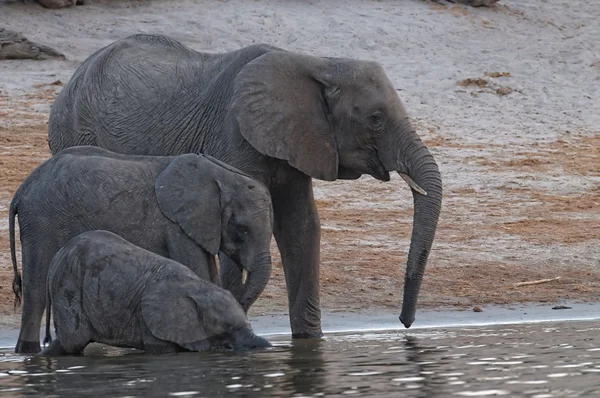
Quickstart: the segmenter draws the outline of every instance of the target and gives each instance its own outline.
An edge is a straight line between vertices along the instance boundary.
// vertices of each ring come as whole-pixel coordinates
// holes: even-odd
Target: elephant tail
[[[51,325],[50,326],[51,320],[51,304],[50,285],[50,281],[49,279],[46,285],[46,297],[47,295],[46,304],[46,326],[45,337],[43,341],[44,346],[45,345],[49,344],[53,341],[52,340],[50,329]]]
[[[14,308],[16,309],[21,302],[22,296],[22,279],[17,266],[16,252],[15,231],[15,217],[18,212],[18,196],[15,196],[11,202],[9,213],[9,234],[11,257],[13,268],[14,275],[12,287],[15,295],[15,299]]]

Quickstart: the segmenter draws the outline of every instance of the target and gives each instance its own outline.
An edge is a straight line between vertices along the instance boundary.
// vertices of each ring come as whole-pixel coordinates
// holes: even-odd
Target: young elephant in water
[[[56,338],[40,355],[80,354],[91,341],[115,346],[141,349],[149,353],[167,353],[185,350],[202,351],[213,349],[250,349],[270,346],[269,341],[254,334],[243,309],[230,292],[200,278],[185,266],[136,246],[111,232],[99,230],[85,232],[72,239],[54,256],[48,273],[46,337],[44,343],[50,342],[50,315],[53,309]]]
[[[271,270],[270,245],[272,230],[272,211],[270,194],[264,186],[239,171],[209,156],[190,154],[175,156],[138,156],[117,154],[97,147],[81,146],[66,149],[39,166],[19,187],[10,206],[9,227],[12,260],[15,275],[13,286],[18,302],[21,291],[21,279],[17,269],[15,242],[15,215],[18,214],[21,238],[23,267],[23,308],[20,333],[15,351],[19,353],[36,353],[40,351],[39,337],[42,316],[45,308],[47,268],[56,252],[72,238],[84,232],[99,229],[114,232],[133,244],[183,264],[204,279],[219,283],[214,256],[220,251],[226,254],[248,273],[244,291],[237,297],[245,312],[259,296],[268,282]]]

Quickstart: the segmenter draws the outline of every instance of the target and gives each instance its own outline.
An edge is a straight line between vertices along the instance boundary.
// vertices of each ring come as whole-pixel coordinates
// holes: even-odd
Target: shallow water
[[[357,396],[392,397],[499,396],[547,398],[595,396],[600,393],[600,321],[564,322],[389,332],[328,335],[324,340],[295,342],[287,340],[274,341],[275,347],[261,351],[237,353],[189,353],[161,356],[150,356],[131,350],[119,350],[98,345],[90,346],[84,357],[46,358],[29,358],[12,354],[10,349],[0,350],[0,393],[12,396],[44,395],[49,396],[160,396],[227,397]]]

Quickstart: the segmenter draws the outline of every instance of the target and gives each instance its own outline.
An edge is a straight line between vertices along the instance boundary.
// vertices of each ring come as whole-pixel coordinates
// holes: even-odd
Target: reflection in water
[[[285,359],[281,361],[284,365],[286,369],[282,371],[287,387],[282,390],[292,391],[301,395],[311,395],[321,392],[325,389],[326,381],[326,367],[324,357],[324,340],[308,340],[302,341],[294,342]]]
[[[344,396],[348,395],[386,397],[509,396],[541,398],[600,395],[597,379],[600,368],[600,323],[595,321],[477,328],[329,335],[325,340],[276,342],[273,348],[261,351],[233,353],[191,353],[156,356],[146,355],[136,350],[121,350],[98,345],[89,346],[85,356],[58,358],[31,358],[13,355],[10,349],[0,352],[0,395],[15,396],[146,396],[215,397]]]

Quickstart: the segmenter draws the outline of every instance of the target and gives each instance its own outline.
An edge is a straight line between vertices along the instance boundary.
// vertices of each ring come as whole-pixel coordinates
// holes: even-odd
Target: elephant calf
[[[238,170],[208,156],[192,154],[173,156],[139,156],[118,154],[96,147],[82,146],[65,149],[34,170],[18,189],[11,203],[9,215],[10,244],[14,273],[13,289],[18,302],[21,296],[21,278],[17,270],[15,243],[15,215],[18,214],[22,247],[23,277],[22,285],[23,305],[20,335],[15,349],[16,353],[35,353],[40,350],[39,337],[41,320],[45,306],[48,265],[57,251],[72,238],[86,231],[102,229],[115,233],[135,245],[185,265],[202,278],[219,283],[214,255],[221,251],[248,272],[244,290],[238,298],[245,312],[265,288],[271,273],[270,244],[272,232],[272,209],[270,195],[266,188]]]
[[[99,230],[83,233],[70,240],[53,258],[48,272],[46,337],[44,343],[50,342],[50,315],[53,309],[56,338],[40,355],[80,354],[91,341],[115,346],[141,349],[149,353],[167,353],[185,350],[194,351],[203,351],[211,349],[248,349],[272,346],[268,341],[254,334],[244,311],[230,292],[200,278],[183,265],[138,247],[111,232]]]

